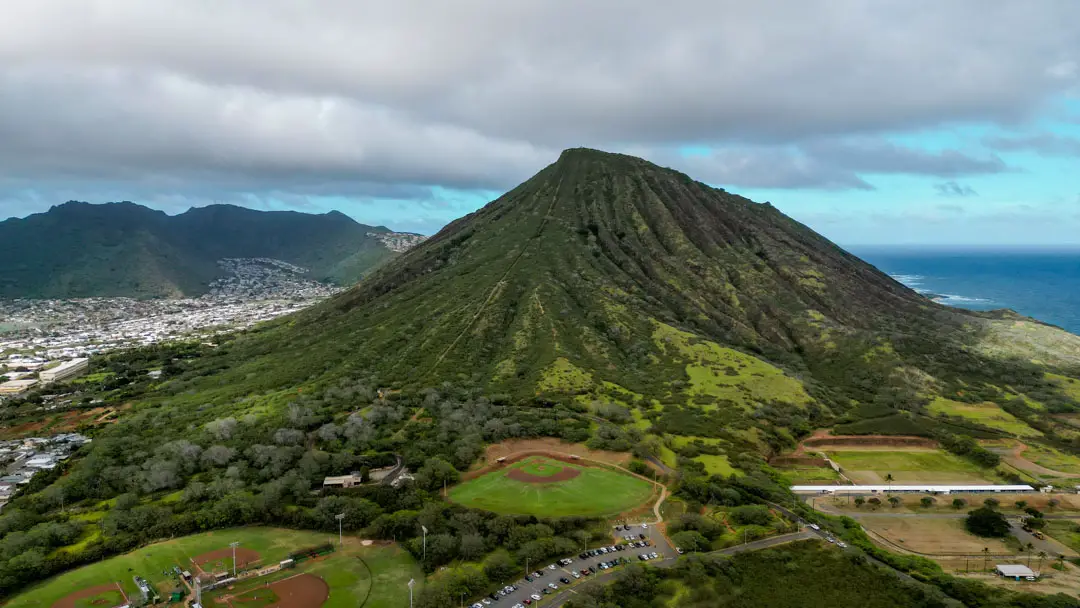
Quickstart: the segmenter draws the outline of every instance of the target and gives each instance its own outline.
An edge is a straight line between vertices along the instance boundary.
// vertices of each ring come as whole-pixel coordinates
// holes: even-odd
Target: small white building
[[[1036,577],[1036,573],[1026,566],[1010,564],[999,564],[995,566],[995,572],[1002,577],[1011,578],[1015,580],[1023,580]]]

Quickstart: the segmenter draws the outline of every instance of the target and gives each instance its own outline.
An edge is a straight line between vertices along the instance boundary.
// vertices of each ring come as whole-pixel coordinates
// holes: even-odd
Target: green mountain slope
[[[371,234],[389,232],[386,228],[365,226],[338,212],[318,215],[289,212],[264,212],[226,205],[195,208],[174,217],[131,203],[96,205],[71,202],[23,219],[11,219],[0,223],[0,297],[48,298],[102,296],[165,297],[188,296],[203,294],[209,282],[222,275],[216,261],[231,257],[265,257],[283,260],[310,269],[314,278],[352,284],[374,267],[397,255]]]
[[[633,157],[575,148],[531,179],[479,211],[457,221],[338,298],[235,346],[271,369],[277,357],[302,358],[310,365],[270,375],[283,381],[374,370],[386,384],[420,387],[463,379],[516,400],[567,395],[628,393],[631,399],[647,398],[673,404],[736,405],[743,414],[773,402],[809,419],[838,414],[862,402],[916,408],[935,394],[953,393],[953,387],[1000,383],[1002,373],[1034,378],[1043,364],[1074,370],[1080,358],[1080,338],[1008,312],[976,313],[942,306],[923,297],[766,204],[758,204]]]

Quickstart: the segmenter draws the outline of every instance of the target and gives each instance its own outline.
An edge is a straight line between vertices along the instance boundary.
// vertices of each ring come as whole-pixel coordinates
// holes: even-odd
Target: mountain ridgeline
[[[979,313],[944,307],[914,292],[766,203],[759,204],[634,157],[573,148],[537,175],[475,213],[458,220],[420,246],[376,271],[357,287],[289,322],[239,340],[233,347],[262,369],[284,360],[305,362],[266,379],[269,384],[374,372],[385,385],[417,388],[464,382],[511,401],[654,404],[653,427],[698,427],[694,434],[714,435],[722,424],[748,424],[766,409],[778,425],[803,431],[861,408],[880,414],[896,413],[898,408],[917,411],[937,395],[961,392],[994,395],[1008,382],[1059,395],[1054,383],[1044,380],[1043,365],[1074,375],[1080,355],[1080,338],[1007,311]],[[1073,408],[1077,403],[1061,395],[1060,408]]]
[[[351,284],[381,263],[397,255],[378,236],[394,234],[386,228],[361,225],[338,211],[320,215],[291,212],[263,212],[224,204],[192,209],[175,217],[132,203],[91,204],[70,202],[32,216],[0,222],[0,298],[59,298],[105,296],[157,297],[197,296],[205,292],[209,283],[223,274],[217,263],[222,258],[275,258],[310,269],[312,279]]]

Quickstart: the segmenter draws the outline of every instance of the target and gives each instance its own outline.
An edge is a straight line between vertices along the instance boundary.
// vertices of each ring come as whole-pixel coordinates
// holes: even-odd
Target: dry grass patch
[[[1000,539],[981,538],[971,534],[964,529],[964,520],[960,518],[907,517],[883,514],[860,517],[859,522],[867,529],[878,534],[899,546],[914,552],[928,554],[963,554],[980,555],[985,547],[993,554],[1013,554],[1012,550]]]

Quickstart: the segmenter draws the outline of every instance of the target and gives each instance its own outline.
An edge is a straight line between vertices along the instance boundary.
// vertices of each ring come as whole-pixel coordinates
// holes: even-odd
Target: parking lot
[[[649,562],[674,559],[677,551],[657,529],[648,524],[636,524],[625,527],[620,525],[618,530],[612,529],[612,542],[604,548],[623,546],[621,550],[601,552],[599,546],[588,549],[596,554],[582,557],[580,553],[562,558],[572,560],[567,564],[562,564],[558,561],[531,566],[530,581],[522,578],[510,584],[517,589],[504,595],[497,593],[498,600],[486,595],[483,600],[474,598],[472,606],[497,606],[509,608],[519,605],[532,607],[548,605],[556,595],[568,588],[572,588],[600,574],[617,570],[622,564],[612,569],[601,568],[600,564],[617,560],[625,559],[632,563],[646,561],[640,559],[638,555],[657,553]],[[624,536],[633,536],[635,542],[649,542],[646,547],[630,547]],[[589,567],[596,571],[582,574],[582,570],[589,571]],[[535,576],[535,572],[542,572],[542,576]],[[539,596],[539,601],[532,597]],[[568,580],[569,584],[560,579]]]

